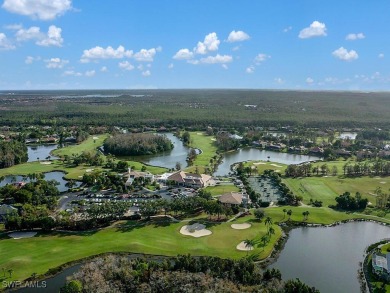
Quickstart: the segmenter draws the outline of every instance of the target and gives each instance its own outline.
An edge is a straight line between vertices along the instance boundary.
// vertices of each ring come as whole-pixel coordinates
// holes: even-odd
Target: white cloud
[[[96,73],[96,71],[94,70],[89,70],[91,71],[86,71],[85,74],[85,76],[89,77],[93,77]]]
[[[378,53],[378,58],[382,59],[386,56],[382,53],[380,53],[379,55]]]
[[[118,64],[121,69],[130,71],[134,69],[134,67],[131,63],[127,61],[122,61],[124,62],[121,62]]]
[[[23,28],[22,24],[12,24],[4,26],[6,29],[11,30],[18,30]]]
[[[240,46],[236,46],[232,48],[232,51],[236,51],[240,50],[241,46],[239,45]]]
[[[143,64],[139,64],[137,67],[138,70],[143,71],[144,69],[144,68]]]
[[[286,33],[292,30],[292,26],[289,26],[284,29],[283,30],[284,33]]]
[[[254,73],[255,69],[255,67],[254,66],[250,66],[246,68],[246,73],[250,74]]]
[[[266,60],[271,58],[271,56],[266,54],[261,53],[259,54],[255,57],[255,63],[258,65],[263,62],[266,61]]]
[[[55,46],[62,47],[63,39],[61,35],[62,29],[55,26],[51,25],[48,30],[47,35],[41,32],[39,27],[34,26],[27,29],[21,28],[15,33],[15,37],[18,42],[33,40],[35,40],[37,45],[42,46]]]
[[[232,56],[228,55],[221,55],[217,54],[216,56],[209,56],[205,58],[201,58],[200,61],[202,63],[211,64],[215,64],[219,63],[223,64],[224,63],[228,63],[232,62],[233,59]]]
[[[151,72],[149,70],[145,70],[147,71],[142,72],[142,76],[147,77],[151,75]]]
[[[350,61],[358,59],[358,55],[356,51],[352,50],[349,51],[343,47],[340,47],[340,48],[332,52],[332,55],[337,58],[341,60],[348,61]]]
[[[173,57],[173,59],[181,60],[185,60],[192,59],[194,54],[188,49],[180,49]]]
[[[74,76],[79,77],[77,76],[82,76],[82,73],[73,71],[74,70],[68,70],[64,72],[63,75],[66,76]]]
[[[2,7],[9,12],[22,15],[29,16],[35,19],[46,20],[52,20],[61,15],[72,8],[72,0],[4,0]]]
[[[168,66],[168,69],[170,69],[174,68],[174,64],[172,63],[171,62]]]
[[[83,51],[83,54],[81,58],[81,62],[86,63],[94,59],[120,59],[125,57],[129,58],[133,56],[133,51],[131,50],[127,50],[122,46],[120,46],[116,49],[112,48],[114,47],[108,46],[107,48],[103,48],[99,46],[96,46],[96,47],[86,50]]]
[[[41,57],[38,56],[38,57],[27,56],[25,60],[26,65],[27,64],[31,64],[35,61],[37,61],[41,60]]]
[[[0,50],[10,50],[15,48],[16,47],[12,44],[4,33],[0,33]]]
[[[277,78],[274,79],[274,81],[278,84],[282,84],[286,82],[281,78],[279,77]]]
[[[156,48],[153,48],[149,49],[142,49],[138,52],[134,54],[133,58],[139,62],[153,62],[154,57],[157,51],[157,49]]]
[[[203,42],[198,42],[197,47],[194,48],[194,52],[197,54],[205,54],[209,52],[210,51],[214,51],[218,50],[218,45],[219,47],[220,42],[215,32],[214,32],[205,36],[205,37]]]
[[[246,33],[242,31],[235,31],[233,30],[229,35],[227,41],[230,42],[238,42],[248,40],[250,39],[250,36]]]
[[[58,58],[50,58],[52,59],[45,60],[46,64],[46,67],[50,69],[60,69],[64,66],[70,62],[67,60],[62,59]]]
[[[307,77],[309,78],[306,78],[306,82],[307,84],[311,84],[315,81],[310,77]]]
[[[103,72],[107,72],[108,70],[109,69],[105,66],[101,67],[100,71]]]
[[[221,68],[225,68],[223,69],[228,70],[229,67],[225,64],[220,65],[223,67]]]
[[[188,63],[195,65],[199,64],[200,63],[199,60],[194,60],[190,59],[192,60],[187,60],[187,64]]]
[[[48,32],[46,36],[42,39],[37,42],[36,44],[42,46],[54,46],[61,47],[63,42],[63,39],[61,35],[62,29],[53,25],[51,25],[48,30]]]
[[[366,36],[362,33],[360,33],[354,34],[356,33],[351,33],[346,36],[346,40],[351,40],[351,41],[360,39],[364,39],[365,37]]]
[[[310,26],[301,30],[298,37],[302,39],[310,38],[315,37],[326,36],[326,28],[325,24],[318,21],[314,21]]]

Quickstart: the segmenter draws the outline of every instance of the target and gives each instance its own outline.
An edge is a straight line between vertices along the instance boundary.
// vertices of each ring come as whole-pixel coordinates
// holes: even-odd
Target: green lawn
[[[231,223],[213,224],[207,226],[214,234],[200,238],[194,238],[190,236],[184,236],[179,233],[180,228],[187,223],[136,225],[131,222],[119,222],[116,226],[107,228],[91,233],[53,233],[32,238],[19,240],[5,239],[0,239],[0,268],[14,269],[13,278],[21,280],[29,277],[32,273],[43,274],[49,269],[71,261],[106,252],[131,252],[174,256],[178,254],[206,255],[227,258],[239,258],[245,256],[246,252],[238,251],[235,246],[247,238],[252,239],[267,233],[264,223],[253,223],[251,228],[244,230],[235,230],[230,227]],[[272,251],[273,243],[282,235],[279,227],[275,226],[276,233],[265,248],[256,247],[252,253],[259,253],[260,257],[264,258]],[[241,222],[250,220],[250,218],[240,219]]]
[[[98,147],[102,146],[104,141],[109,135],[110,134],[103,134],[99,135],[92,135],[86,140],[76,145],[72,145],[62,148],[57,149],[53,151],[53,155],[62,157],[66,155],[70,156],[73,154],[80,154],[85,151],[93,151],[97,149]]]
[[[284,174],[285,170],[287,167],[287,165],[280,163],[271,162],[261,161],[251,161],[247,162],[244,162],[244,166],[247,167],[251,167],[253,171],[253,174],[257,174],[256,173],[260,175],[266,170],[273,170],[282,174]]]
[[[196,166],[198,166],[199,172],[203,172],[205,167],[209,166],[211,157],[212,159],[216,154],[217,148],[214,142],[215,136],[208,136],[204,133],[198,132],[190,132],[190,147],[201,149],[202,153],[198,155],[194,162],[192,167],[187,168],[186,170],[192,172],[195,170]]]
[[[218,185],[214,186],[210,186],[205,188],[206,191],[210,192],[212,196],[215,196],[230,192],[239,192],[239,188],[237,186],[233,185]]]
[[[153,174],[162,174],[168,171],[168,169],[166,168],[156,166],[146,165],[141,162],[133,161],[127,161],[129,167],[132,167],[132,169],[139,170],[141,170],[143,166],[145,166],[146,170],[152,173]]]
[[[294,194],[302,196],[304,203],[308,204],[310,199],[323,201],[323,205],[335,204],[335,197],[347,191],[353,195],[357,192],[360,192],[363,196],[368,198],[371,203],[375,205],[376,202],[374,192],[377,187],[381,187],[384,192],[387,192],[390,188],[390,177],[367,177],[367,176],[355,178],[344,178],[341,176],[319,177],[315,176],[313,177],[299,178],[295,179],[291,178],[282,179],[292,191]]]

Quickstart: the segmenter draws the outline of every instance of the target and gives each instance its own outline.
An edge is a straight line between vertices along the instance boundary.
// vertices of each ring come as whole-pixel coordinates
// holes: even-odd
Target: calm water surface
[[[314,286],[322,292],[337,293],[347,293],[360,292],[360,288],[357,276],[357,272],[359,268],[359,263],[364,259],[363,255],[366,247],[385,238],[390,238],[390,227],[371,222],[354,222],[332,227],[318,228],[308,227],[293,229],[291,232],[288,240],[276,263],[270,266],[281,270],[282,276],[284,280],[298,278],[309,285]]]
[[[50,152],[58,148],[58,144],[53,144],[49,145],[43,145],[27,146],[28,152],[28,162],[32,162],[40,160],[45,160],[49,155],[51,160],[53,159],[57,159],[59,158],[51,155],[50,156]]]

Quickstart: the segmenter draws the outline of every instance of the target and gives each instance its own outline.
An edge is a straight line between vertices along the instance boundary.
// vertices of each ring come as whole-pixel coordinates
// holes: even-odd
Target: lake
[[[53,179],[60,183],[57,187],[60,192],[63,192],[68,190],[68,188],[64,185],[68,182],[62,178],[66,175],[64,174],[66,173],[58,171],[55,171],[51,172],[45,173],[45,180],[53,180]],[[17,182],[22,182],[22,181],[26,182],[30,182],[30,179],[26,178],[23,181],[23,176],[18,175],[16,176],[8,175],[10,176],[5,176],[4,180],[0,182],[0,187],[4,186],[7,184]],[[76,186],[80,186],[81,182],[76,182]]]
[[[54,159],[58,159],[58,157],[53,156],[49,153],[53,150],[57,149],[58,145],[56,144],[52,144],[48,145],[41,145],[27,146],[28,152],[28,161],[26,162],[32,162],[40,160],[40,161],[45,160],[49,155],[51,160]]]
[[[169,168],[175,168],[178,161],[184,169],[187,165],[187,161],[186,161],[190,148],[184,145],[182,141],[172,133],[165,133],[164,135],[169,139],[170,139],[174,147],[172,150],[154,155],[142,156],[138,156],[128,157],[130,160],[139,161],[149,165],[162,167]]]
[[[277,261],[271,267],[280,269],[284,280],[298,278],[309,285],[314,286],[322,292],[336,293],[355,292],[360,292],[360,286],[357,277],[357,272],[359,268],[359,262],[363,262],[366,247],[385,238],[390,237],[390,227],[371,222],[352,222],[332,227],[306,227],[293,229],[289,234],[289,238]]]
[[[311,161],[320,160],[321,158],[315,156],[295,154],[289,153],[284,153],[254,148],[244,148],[233,152],[225,153],[223,156],[223,161],[218,167],[213,176],[222,176],[226,175],[231,171],[230,166],[235,163],[253,160],[260,160],[267,161],[267,160],[278,163],[289,164],[299,164],[305,162]]]

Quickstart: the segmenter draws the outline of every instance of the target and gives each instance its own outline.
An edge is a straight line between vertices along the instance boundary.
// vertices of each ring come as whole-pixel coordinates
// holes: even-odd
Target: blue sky
[[[113,1],[43,0],[2,0],[0,11],[0,89],[93,89],[170,88],[241,88],[327,90],[390,90],[390,28],[388,21],[390,2],[385,0],[369,1],[324,1],[248,0],[244,1],[214,0],[181,1],[171,0],[145,1],[117,0]]]

